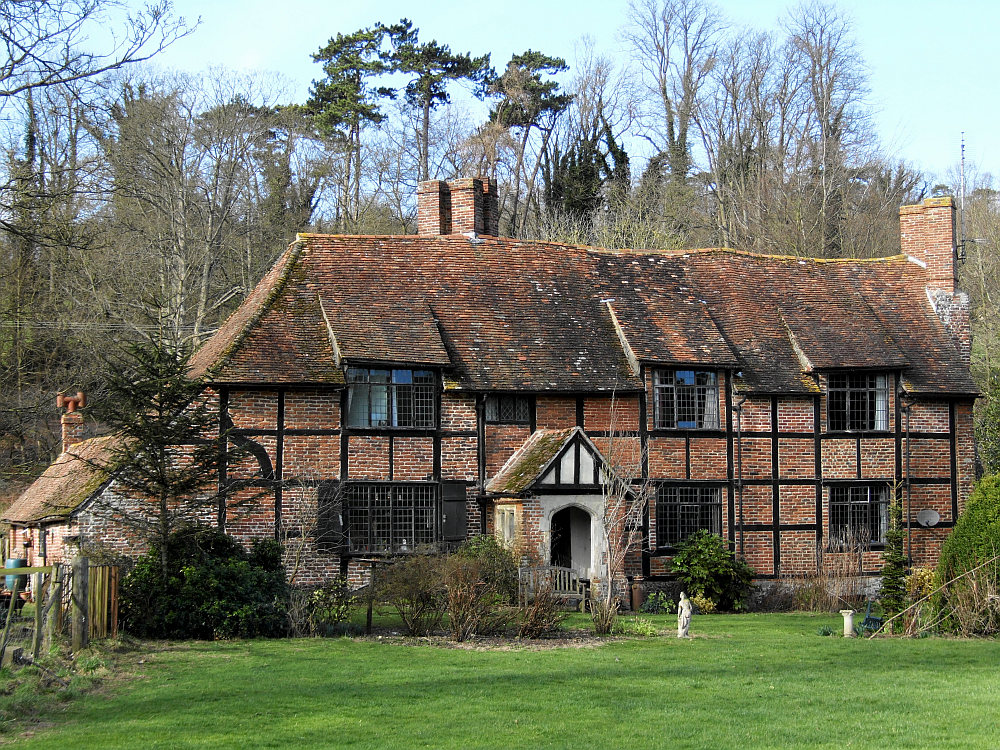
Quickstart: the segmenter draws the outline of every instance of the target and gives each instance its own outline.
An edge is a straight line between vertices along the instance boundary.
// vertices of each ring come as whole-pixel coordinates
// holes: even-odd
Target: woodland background
[[[865,62],[853,40],[851,24],[835,6],[812,1],[789,9],[778,33],[734,25],[703,0],[632,0],[627,25],[628,59],[607,59],[584,44],[574,51],[526,51],[504,62],[481,51],[453,51],[445,40],[428,40],[405,18],[359,30],[339,29],[320,50],[302,50],[316,61],[315,81],[307,101],[287,101],[277,77],[213,69],[194,76],[155,68],[155,53],[196,29],[175,17],[167,1],[121,17],[105,49],[88,48],[88,30],[109,21],[113,0],[0,0],[0,36],[9,54],[0,74],[0,357],[0,501],[13,496],[59,452],[55,392],[84,390],[99,399],[107,352],[136,337],[161,336],[196,346],[232,312],[298,231],[403,234],[415,231],[415,190],[418,179],[489,175],[500,183],[501,235],[617,247],[660,248],[726,246],[758,252],[825,257],[875,257],[899,253],[898,207],[932,195],[958,195],[959,184],[934,184],[883,147],[874,128]],[[972,299],[973,371],[984,396],[977,405],[978,450],[985,471],[1000,469],[998,374],[1000,204],[991,174],[968,175],[961,283]],[[486,117],[469,114],[472,96],[487,102]]]

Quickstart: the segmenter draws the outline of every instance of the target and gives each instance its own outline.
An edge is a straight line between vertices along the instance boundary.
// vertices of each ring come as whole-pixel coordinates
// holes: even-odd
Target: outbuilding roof
[[[118,438],[112,435],[88,439],[71,446],[56,459],[25,491],[5,512],[2,519],[7,522],[24,525],[49,522],[64,519],[81,504],[95,494],[109,478],[106,468],[112,459],[113,450]]]

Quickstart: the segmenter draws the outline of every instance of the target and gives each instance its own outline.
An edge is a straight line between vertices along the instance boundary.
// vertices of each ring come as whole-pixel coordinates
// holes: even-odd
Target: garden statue
[[[680,600],[678,604],[678,638],[684,638],[689,637],[688,635],[692,614],[692,605],[690,600],[683,591],[680,594]]]

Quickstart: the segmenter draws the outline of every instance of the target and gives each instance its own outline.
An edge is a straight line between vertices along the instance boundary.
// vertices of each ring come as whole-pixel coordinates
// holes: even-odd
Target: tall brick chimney
[[[59,408],[66,407],[66,412],[61,416],[62,436],[62,451],[65,452],[69,447],[82,441],[84,433],[84,422],[83,415],[77,409],[86,406],[86,398],[84,392],[79,392],[74,396],[67,396],[62,393],[58,393],[56,403]]]
[[[971,348],[970,306],[968,295],[958,289],[958,269],[956,235],[956,208],[953,197],[926,198],[921,204],[900,207],[901,250],[925,268],[927,294],[945,328],[950,332],[966,363],[970,362]]]
[[[479,235],[497,236],[499,229],[499,205],[497,185],[493,180],[477,178],[463,178],[447,182],[434,180],[419,182],[418,187],[418,233],[422,235],[456,234],[473,232]]]

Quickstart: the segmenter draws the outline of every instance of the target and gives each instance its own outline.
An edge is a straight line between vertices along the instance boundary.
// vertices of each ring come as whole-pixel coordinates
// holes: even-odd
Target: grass
[[[32,748],[341,747],[345,748],[610,747],[726,748],[731,747],[994,747],[1000,744],[998,721],[1000,642],[939,639],[867,641],[817,635],[824,624],[840,630],[839,616],[797,615],[695,616],[690,641],[668,637],[610,641],[597,647],[491,650],[446,648],[404,639],[390,643],[345,639],[313,639],[179,644],[144,657],[143,677],[103,695],[88,695],[71,702],[44,727],[18,744]],[[672,616],[647,617],[665,630],[676,626]]]

